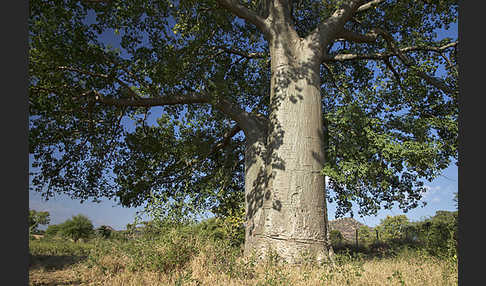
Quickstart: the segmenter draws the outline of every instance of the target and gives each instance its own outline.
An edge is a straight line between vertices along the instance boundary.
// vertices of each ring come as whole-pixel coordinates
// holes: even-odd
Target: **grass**
[[[276,256],[260,262],[254,257],[242,257],[240,248],[230,245],[223,240],[217,240],[178,231],[169,231],[159,236],[150,238],[140,238],[126,241],[94,239],[85,243],[45,239],[31,240],[29,245],[31,258],[29,271],[30,285],[211,285],[256,285],[260,286],[289,285],[458,285],[457,262],[453,259],[435,257],[419,249],[402,248],[380,255],[357,249],[339,249],[335,255],[335,264],[317,265],[309,262],[298,265],[290,265],[280,262]]]

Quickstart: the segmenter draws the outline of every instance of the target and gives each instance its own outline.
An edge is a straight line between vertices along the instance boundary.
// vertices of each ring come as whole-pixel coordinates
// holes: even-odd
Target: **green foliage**
[[[49,225],[46,230],[45,233],[46,236],[49,237],[54,237],[60,234],[61,229],[61,225],[57,224],[59,225]]]
[[[106,239],[111,237],[112,231],[108,226],[103,225],[98,228],[97,227],[96,231],[95,231],[97,235],[101,237]]]
[[[80,214],[75,216],[67,220],[59,226],[60,232],[63,236],[73,239],[76,243],[80,239],[86,239],[94,234],[93,225],[91,221],[85,216]]]
[[[215,1],[56,1],[34,0],[29,2],[29,153],[33,155],[31,188],[48,198],[57,193],[64,193],[81,200],[115,198],[124,206],[140,206],[151,202],[154,195],[166,206],[165,210],[178,216],[213,210],[224,214],[228,209],[238,210],[244,196],[244,158],[246,134],[237,134],[216,152],[211,152],[234,124],[234,118],[208,104],[168,105],[156,108],[100,104],[95,95],[119,102],[126,99],[155,98],[176,99],[180,96],[209,91],[212,103],[224,100],[239,108],[267,118],[272,110],[268,98],[271,72],[269,44],[255,26],[235,16]],[[397,48],[418,47],[407,55],[417,64],[409,67],[394,56],[385,61],[360,61],[327,62],[320,74],[327,163],[322,172],[330,178],[328,198],[338,204],[337,215],[351,212],[353,203],[359,205],[359,214],[375,214],[381,207],[390,208],[396,202],[404,211],[417,207],[424,189],[423,180],[431,180],[457,158],[458,107],[456,50],[453,46],[439,53],[425,51],[419,47],[438,48],[458,38],[437,40],[437,31],[457,22],[457,0],[432,1],[392,0],[357,14],[346,25],[346,29],[364,34],[380,26],[398,40]],[[294,28],[301,37],[306,36],[342,5],[342,1],[306,1],[293,1]],[[380,37],[375,43],[345,43],[337,39],[327,47],[330,55],[389,53],[389,45]],[[421,72],[438,77],[455,92],[447,93],[420,77]],[[255,12],[262,1],[240,1],[242,5]],[[101,35],[111,33],[121,45],[115,48]],[[262,57],[246,58],[244,54],[260,53]],[[225,48],[238,48],[238,53],[225,52]],[[238,222],[231,222],[230,233]]]
[[[220,220],[214,217],[215,218],[210,218],[202,221],[198,224],[195,226],[195,230],[203,236],[209,239],[215,240],[223,240],[227,237],[225,231],[222,226]]]
[[[334,246],[338,246],[342,244],[343,242],[344,237],[343,236],[339,230],[331,230],[330,232],[330,236],[331,244]]]
[[[389,250],[392,243],[395,248],[398,246],[409,246],[427,251],[430,255],[447,257],[453,259],[457,259],[457,233],[458,229],[457,212],[441,211],[437,211],[433,217],[416,222],[409,222],[407,217],[403,215],[393,217],[389,216],[383,220],[376,228],[379,232],[381,241],[372,243],[371,247],[376,250],[380,249],[385,252]]]
[[[93,275],[100,272],[101,277],[126,275],[130,276],[130,270],[142,274],[146,271],[163,272],[168,277],[172,277],[175,285],[200,284],[195,277],[209,273],[219,275],[228,284],[226,278],[243,284],[262,285],[291,285],[298,275],[300,280],[312,285],[317,284],[355,285],[367,283],[359,278],[368,274],[368,267],[378,264],[389,278],[377,282],[383,284],[402,284],[408,280],[403,270],[393,269],[393,267],[383,268],[389,263],[407,268],[440,263],[443,267],[444,281],[435,284],[446,285],[452,284],[449,275],[457,273],[457,260],[438,257],[421,248],[416,249],[384,244],[387,248],[381,254],[368,252],[370,248],[345,248],[335,254],[333,264],[317,265],[305,262],[301,265],[289,265],[282,261],[275,251],[270,251],[264,260],[259,260],[255,255],[243,258],[239,247],[231,246],[227,240],[214,240],[209,238],[192,225],[183,227],[169,227],[157,237],[150,238],[143,236],[126,240],[106,239],[96,238],[87,242],[73,242],[66,240],[34,240],[29,242],[29,254],[37,261],[44,261],[45,256],[79,257],[84,270],[85,266],[95,268],[97,272],[87,272]],[[193,273],[194,262],[202,264],[203,272],[198,276]],[[223,280],[213,280],[217,286]],[[444,217],[441,213],[438,220],[443,221]],[[377,260],[377,257],[387,258],[383,261]],[[319,277],[319,283],[315,280]]]
[[[56,240],[44,239],[42,240],[35,240],[29,241],[29,254],[36,256],[80,256],[84,257],[88,256],[94,247],[92,244],[86,243],[77,242],[77,243],[65,240]]]
[[[371,242],[375,239],[376,239],[376,235],[375,234],[371,228],[365,225],[366,226],[361,226],[358,230],[358,239],[360,244],[367,244]]]
[[[49,212],[45,211],[38,211],[29,209],[29,233],[34,233],[38,231],[39,224],[40,225],[48,225],[50,222],[50,216]]]
[[[384,220],[383,218],[377,228],[380,234],[381,239],[390,241],[396,239],[401,239],[405,237],[407,228],[409,224],[408,216],[404,215],[400,215],[396,216],[387,216]]]
[[[416,226],[419,238],[425,245],[427,251],[433,255],[451,257],[457,260],[458,226],[458,212],[441,211],[437,211],[434,216],[419,223]]]
[[[148,223],[150,225],[150,231],[143,231],[142,235],[120,243],[115,240],[104,240],[96,241],[96,250],[90,254],[90,260],[93,264],[103,268],[102,258],[113,253],[115,248],[115,253],[122,253],[131,261],[125,267],[133,271],[147,270],[162,271],[166,273],[170,273],[175,270],[184,268],[184,266],[200,252],[206,239],[198,233],[192,225],[163,225],[155,226]]]

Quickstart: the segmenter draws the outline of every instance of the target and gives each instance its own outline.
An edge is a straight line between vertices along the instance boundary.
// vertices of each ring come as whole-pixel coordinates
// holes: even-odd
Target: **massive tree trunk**
[[[327,259],[329,246],[327,238],[327,215],[324,177],[321,172],[324,161],[324,146],[319,67],[319,53],[305,40],[292,33],[287,33],[281,30],[270,42],[271,64],[272,70],[270,104],[270,117],[268,129],[264,135],[249,138],[246,155],[246,200],[247,222],[245,249],[246,255],[255,252],[263,256],[272,250],[288,262],[297,262],[302,254],[309,253],[316,256],[317,260]]]

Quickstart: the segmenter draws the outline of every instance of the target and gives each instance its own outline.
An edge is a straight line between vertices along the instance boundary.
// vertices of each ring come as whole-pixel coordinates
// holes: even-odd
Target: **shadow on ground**
[[[43,269],[46,270],[61,270],[70,266],[78,263],[87,259],[87,256],[69,256],[63,255],[59,256],[41,255],[29,255],[29,270]]]

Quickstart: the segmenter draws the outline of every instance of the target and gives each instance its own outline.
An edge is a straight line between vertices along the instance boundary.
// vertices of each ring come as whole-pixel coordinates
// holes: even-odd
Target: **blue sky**
[[[95,203],[88,201],[81,203],[77,200],[72,200],[67,196],[62,194],[58,194],[47,201],[43,200],[39,193],[29,191],[29,208],[39,211],[49,211],[51,219],[51,224],[59,224],[72,217],[73,215],[82,214],[88,217],[93,223],[95,228],[101,225],[109,225],[118,230],[124,229],[128,223],[133,223],[137,212],[143,209],[140,208],[125,208],[120,206],[113,200],[104,199],[101,203]],[[458,192],[458,170],[457,165],[453,164],[443,171],[442,175],[431,182],[424,182],[427,190],[422,200],[428,204],[424,207],[419,207],[405,214],[411,221],[415,221],[432,216],[439,210],[447,210],[451,211],[456,210],[456,206],[453,200],[455,192]],[[404,214],[401,210],[397,208],[389,210],[381,210],[376,216],[354,217],[359,221],[369,226],[374,226],[380,223],[380,220],[389,215],[393,216],[397,215]],[[106,42],[112,43],[114,47],[119,47],[119,39],[112,30],[101,35],[101,38]],[[450,37],[457,38],[457,23],[447,31],[440,31],[439,38]],[[330,220],[334,219],[336,204],[328,204],[328,215]],[[46,225],[40,228],[45,229]],[[30,161],[33,156],[29,156]],[[149,122],[156,118],[152,118]]]

